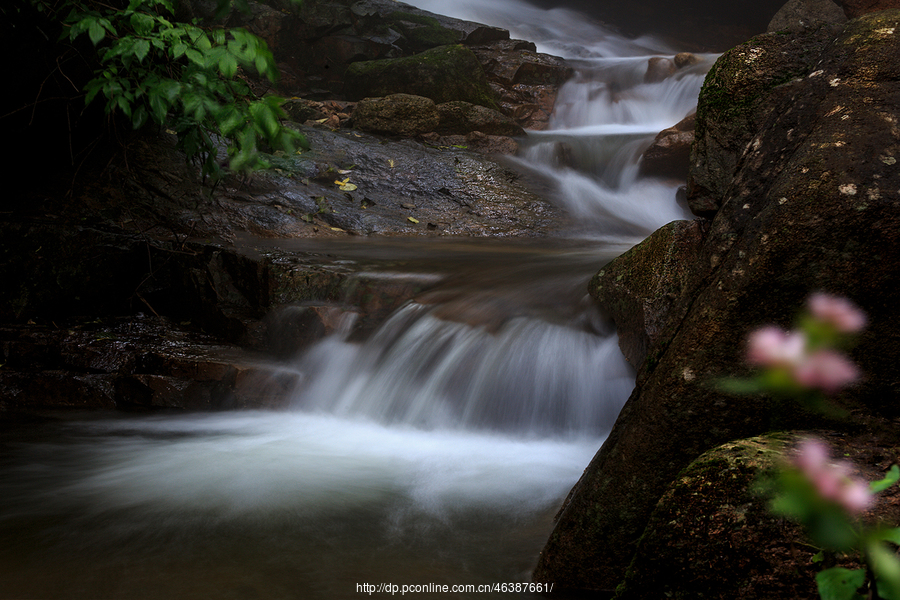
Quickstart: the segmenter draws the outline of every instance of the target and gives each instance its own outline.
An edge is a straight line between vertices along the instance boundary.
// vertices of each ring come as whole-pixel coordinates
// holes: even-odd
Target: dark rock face
[[[847,18],[840,6],[831,0],[789,0],[775,15],[770,22],[767,31],[771,33],[778,32],[799,32],[826,24],[837,24],[846,22]]]
[[[839,398],[840,404],[889,419],[898,415],[896,365],[900,359],[900,274],[896,268],[900,257],[900,39],[900,11],[884,11],[852,21],[836,34],[827,29],[797,37],[764,35],[725,54],[710,73],[700,97],[691,179],[695,196],[705,198],[704,214],[715,215],[680,297],[673,304],[666,325],[639,371],[637,385],[610,435],[568,498],[535,572],[534,579],[574,588],[613,589],[620,583],[655,505],[679,471],[703,452],[722,443],[775,429],[809,428],[816,420],[799,409],[780,409],[767,397],[729,397],[712,384],[717,377],[744,374],[741,342],[752,329],[768,323],[788,326],[810,292],[821,290],[849,297],[868,313],[871,325],[852,354],[867,378]]]
[[[609,313],[617,325],[620,348],[629,363],[638,368],[643,364],[649,348],[656,346],[669,317],[674,302],[680,297],[691,271],[695,266],[705,231],[704,220],[676,221],[658,230],[645,240],[612,262],[591,279],[589,292]]]
[[[492,108],[498,108],[492,91],[479,61],[472,51],[461,45],[439,47],[408,57],[355,62],[349,66],[345,74],[345,95],[352,100],[401,93],[427,97],[438,103],[454,101],[463,101]]]
[[[711,217],[719,210],[751,140],[779,105],[779,96],[789,94],[789,84],[812,73],[822,51],[835,38],[829,29],[820,29],[796,35],[771,34],[740,45],[725,54],[710,70],[698,101],[694,143],[691,153],[691,167],[688,180],[688,198],[691,209],[696,215]]]

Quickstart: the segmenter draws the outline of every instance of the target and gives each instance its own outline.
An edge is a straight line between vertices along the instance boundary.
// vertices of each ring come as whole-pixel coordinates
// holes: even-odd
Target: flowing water
[[[620,355],[611,326],[586,297],[586,282],[602,265],[664,223],[688,216],[675,200],[678,182],[640,178],[637,159],[658,131],[679,121],[693,108],[709,59],[660,83],[643,82],[649,56],[675,53],[650,39],[624,40],[570,11],[534,9],[518,2],[421,2],[423,8],[510,28],[514,36],[537,41],[541,50],[569,58],[579,74],[562,89],[550,131],[529,134],[517,163],[555,181],[556,197],[591,234],[585,238],[524,243],[459,241],[342,243],[315,247],[385,277],[405,268],[436,283],[431,291],[394,313],[363,344],[338,331],[284,366],[303,377],[291,410],[165,416],[53,415],[2,430],[0,449],[0,598],[267,598],[349,598],[369,595],[367,585],[470,585],[525,582],[552,525],[553,513],[603,440],[633,385],[633,372]],[[479,594],[463,591],[448,596],[465,599]]]

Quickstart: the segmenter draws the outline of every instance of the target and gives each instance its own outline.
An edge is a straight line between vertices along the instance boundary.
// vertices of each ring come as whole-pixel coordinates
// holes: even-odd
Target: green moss
[[[440,46],[454,44],[460,41],[460,33],[444,27],[433,17],[398,11],[390,14],[388,20],[389,26],[399,31],[415,46],[430,48]]]
[[[427,97],[437,103],[442,103],[460,100],[494,109],[499,109],[481,64],[470,49],[458,44],[439,47],[408,57],[351,63],[345,75],[346,83],[345,92],[352,98],[378,97],[401,93]]]

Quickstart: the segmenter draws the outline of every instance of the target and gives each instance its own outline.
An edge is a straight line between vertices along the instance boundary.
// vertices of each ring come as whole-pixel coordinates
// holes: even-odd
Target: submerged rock
[[[808,428],[820,421],[797,406],[779,404],[764,396],[734,397],[717,390],[716,378],[747,373],[741,343],[752,329],[771,322],[787,328],[810,293],[820,290],[850,298],[868,314],[870,325],[851,354],[865,374],[865,380],[835,401],[854,410],[854,420],[836,425],[852,430],[868,415],[887,420],[898,417],[896,364],[900,361],[900,273],[894,266],[900,262],[900,102],[900,10],[870,14],[836,30],[825,28],[798,36],[764,35],[723,54],[709,75],[700,96],[691,176],[693,201],[703,200],[698,212],[714,217],[665,327],[639,370],[636,386],[610,434],[565,503],[534,575],[536,580],[571,588],[614,589],[622,580],[656,504],[681,470],[702,453],[722,443],[776,429]]]
[[[694,140],[695,114],[691,114],[687,117],[672,127],[664,130],[658,134],[651,145],[644,153],[641,158],[640,169],[641,174],[647,176],[665,177],[685,181],[689,172],[691,148]]]

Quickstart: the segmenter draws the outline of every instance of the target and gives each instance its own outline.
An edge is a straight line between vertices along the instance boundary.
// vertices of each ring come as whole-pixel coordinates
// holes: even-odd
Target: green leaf
[[[892,486],[900,480],[900,468],[895,463],[882,480],[870,483],[870,491],[873,493],[878,493],[887,489]]]
[[[101,23],[95,19],[91,21],[88,30],[88,35],[92,42],[95,46],[104,39],[106,32]]]
[[[226,53],[219,59],[218,67],[224,77],[231,78],[235,75],[238,66],[237,61],[233,55]]]
[[[204,66],[205,64],[204,56],[197,50],[193,48],[188,48],[184,51],[189,60],[196,64],[200,66]]]
[[[170,106],[168,101],[158,88],[150,89],[149,98],[149,102],[153,117],[156,122],[160,124],[164,123]]]
[[[150,45],[149,41],[144,39],[140,39],[135,43],[134,48],[134,53],[138,60],[142,62],[147,55],[150,49]]]
[[[893,528],[876,531],[870,539],[877,541],[887,541],[900,546],[900,527],[897,528]]]
[[[129,119],[132,115],[132,111],[130,102],[123,96],[118,96],[116,99],[116,103],[118,107]]]
[[[133,114],[132,119],[133,128],[136,130],[140,129],[147,121],[149,116],[145,106],[141,105],[135,110]]]
[[[881,543],[871,543],[866,546],[866,552],[877,582],[879,595],[885,600],[900,600],[900,561],[896,555]]]
[[[137,35],[147,35],[155,28],[156,20],[148,14],[137,12],[131,15],[130,22],[132,27]]]
[[[817,587],[822,600],[853,600],[861,597],[855,592],[864,584],[866,573],[863,569],[850,570],[839,566],[819,572],[816,576]]]
[[[250,114],[254,123],[267,138],[274,138],[278,133],[280,126],[273,111],[270,106],[263,102],[255,102],[250,105]]]
[[[231,135],[235,130],[245,122],[245,116],[233,106],[231,106],[224,116],[219,122],[219,128],[222,134],[227,137]]]
[[[172,48],[172,57],[177,59],[184,55],[188,47],[184,43],[179,41],[174,44]]]

